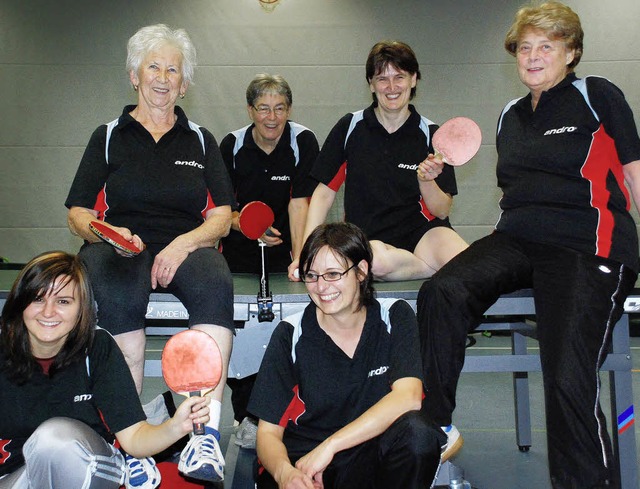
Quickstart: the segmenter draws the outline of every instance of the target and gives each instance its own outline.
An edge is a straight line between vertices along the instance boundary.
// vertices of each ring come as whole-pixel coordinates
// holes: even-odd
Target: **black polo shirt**
[[[111,444],[115,439],[115,433],[146,419],[131,374],[122,354],[114,339],[104,330],[98,329],[87,360],[83,358],[49,377],[42,372],[34,374],[26,384],[17,386],[8,379],[5,372],[0,369],[0,433],[0,476],[13,471],[24,464],[22,449],[25,442],[44,421],[54,417],[66,417],[84,422]],[[0,365],[4,365],[4,356],[0,351]]]
[[[504,194],[500,202],[502,213],[496,227],[500,231],[533,241],[566,247],[617,261],[638,270],[638,241],[636,228],[630,213],[630,196],[624,184],[623,165],[640,159],[640,142],[632,113],[621,91],[608,80],[598,77],[578,78],[571,73],[559,84],[542,94],[535,111],[531,110],[531,95],[511,102],[505,107],[500,118],[497,135],[498,162],[497,167],[498,184]]]
[[[419,339],[415,313],[404,300],[383,299],[368,307],[364,328],[353,358],[349,358],[320,327],[317,321],[315,304],[309,304],[304,311],[282,321],[275,329],[268,346],[254,386],[248,410],[260,418],[285,428],[283,440],[290,456],[297,458],[309,452],[329,436],[357,418],[391,391],[392,383],[401,378],[422,378],[422,365],[419,348]]]
[[[234,201],[230,181],[215,139],[210,132],[189,122],[181,108],[176,106],[177,123],[157,143],[146,129],[128,114],[136,107],[127,105],[108,139],[108,162],[106,157],[107,125],[101,126],[94,131],[83,156],[65,203],[67,207],[78,206],[98,210],[100,218],[116,226],[124,226],[140,236],[145,243],[166,245],[176,237],[192,230],[202,224],[206,212],[214,206],[232,205]]]
[[[438,219],[429,212],[421,196],[416,175],[418,164],[424,160],[429,153],[434,153],[431,140],[433,134],[438,127],[435,123],[419,115],[411,104],[411,115],[398,130],[390,134],[377,120],[372,106],[362,111],[348,114],[341,118],[328,135],[312,171],[312,176],[336,191],[345,182],[344,208],[346,221],[356,224],[371,238],[394,243],[399,225],[409,230],[414,230],[424,225],[425,220],[432,221]],[[435,181],[445,193],[453,195],[458,194],[453,167],[447,165]]]
[[[221,142],[220,147],[223,159],[230,175],[237,201],[236,210],[241,210],[243,206],[252,201],[261,201],[269,205],[274,212],[275,220],[273,225],[281,234],[282,244],[266,250],[270,271],[285,272],[291,261],[291,236],[289,223],[288,206],[291,198],[310,198],[318,182],[308,175],[319,151],[319,147],[315,134],[307,128],[289,120],[285,125],[283,133],[274,150],[269,154],[265,153],[255,142],[252,134],[253,124],[229,133]],[[228,236],[222,240],[222,253],[226,257],[232,272],[259,272],[261,261],[259,247],[255,240],[249,240],[238,231],[232,230]]]

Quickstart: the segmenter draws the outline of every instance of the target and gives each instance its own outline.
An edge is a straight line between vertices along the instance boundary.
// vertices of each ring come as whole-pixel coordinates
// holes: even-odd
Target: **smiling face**
[[[255,126],[253,133],[254,139],[259,146],[275,146],[282,135],[290,112],[290,108],[284,95],[273,93],[266,93],[257,99],[254,105],[247,108],[250,119],[254,122]]]
[[[353,314],[359,310],[360,300],[360,282],[367,273],[367,263],[363,260],[358,266],[351,269],[338,280],[329,282],[320,276],[317,282],[305,283],[310,297],[318,308],[320,315],[332,316],[337,318]],[[343,272],[354,265],[332,251],[328,246],[324,246],[317,253],[311,265],[309,272],[319,275],[328,272]]]
[[[548,90],[563,80],[569,72],[568,65],[574,59],[574,50],[569,50],[563,40],[551,40],[543,31],[529,28],[524,30],[517,44],[516,53],[518,74],[521,80],[530,90],[536,101],[542,92]]]
[[[413,75],[390,64],[387,64],[383,71],[376,74],[372,77],[369,83],[371,92],[375,94],[378,104],[378,108],[385,112],[400,112],[406,109],[411,99],[411,90],[416,86],[417,80],[417,74]]]
[[[33,355],[38,358],[50,358],[56,355],[61,349],[65,342],[67,337],[77,324],[80,311],[80,304],[77,298],[76,284],[64,276],[60,276],[44,294],[38,297],[26,307],[23,313],[23,320],[28,332]]]
[[[139,105],[144,105],[150,109],[173,109],[178,96],[185,93],[189,83],[183,81],[182,68],[182,54],[178,49],[170,45],[163,45],[148,54],[140,65],[138,73],[130,73],[131,84],[138,87]]]

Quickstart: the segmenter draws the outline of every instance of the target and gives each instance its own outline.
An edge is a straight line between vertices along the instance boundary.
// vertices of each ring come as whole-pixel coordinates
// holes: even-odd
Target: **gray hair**
[[[127,53],[126,68],[128,72],[132,71],[137,75],[141,65],[146,56],[154,50],[162,46],[167,45],[173,46],[179,50],[182,56],[182,72],[183,82],[191,82],[193,78],[194,70],[196,63],[196,49],[187,33],[184,29],[171,30],[166,24],[157,24],[140,28],[129,40],[127,46]]]
[[[265,94],[269,93],[281,95],[285,97],[288,106],[292,106],[292,94],[290,86],[284,78],[280,75],[271,75],[267,73],[260,73],[255,76],[247,88],[246,93],[246,98],[248,106],[254,106],[257,100]]]

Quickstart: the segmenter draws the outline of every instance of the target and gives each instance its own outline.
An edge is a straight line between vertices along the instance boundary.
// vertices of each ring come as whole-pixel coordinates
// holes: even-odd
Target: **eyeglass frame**
[[[332,271],[326,272],[322,274],[316,274],[308,272],[301,276],[301,281],[306,284],[309,283],[318,283],[321,277],[326,282],[335,282],[341,280],[349,271],[357,266],[357,264],[354,264],[342,272]],[[338,277],[334,279],[329,279],[324,276],[329,274],[338,274]],[[310,274],[315,276],[315,280],[305,280],[305,276]]]
[[[285,104],[279,104],[278,106],[272,107],[265,105],[260,105],[258,108],[254,105],[251,106],[256,112],[259,116],[266,117],[272,112],[278,117],[285,115],[289,111],[289,107]]]

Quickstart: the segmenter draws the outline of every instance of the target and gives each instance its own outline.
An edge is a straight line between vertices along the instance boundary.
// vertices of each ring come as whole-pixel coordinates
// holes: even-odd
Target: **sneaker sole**
[[[461,449],[463,447],[464,441],[461,435],[455,442],[455,443],[449,447],[442,453],[441,458],[441,462],[443,463],[456,455]]]

